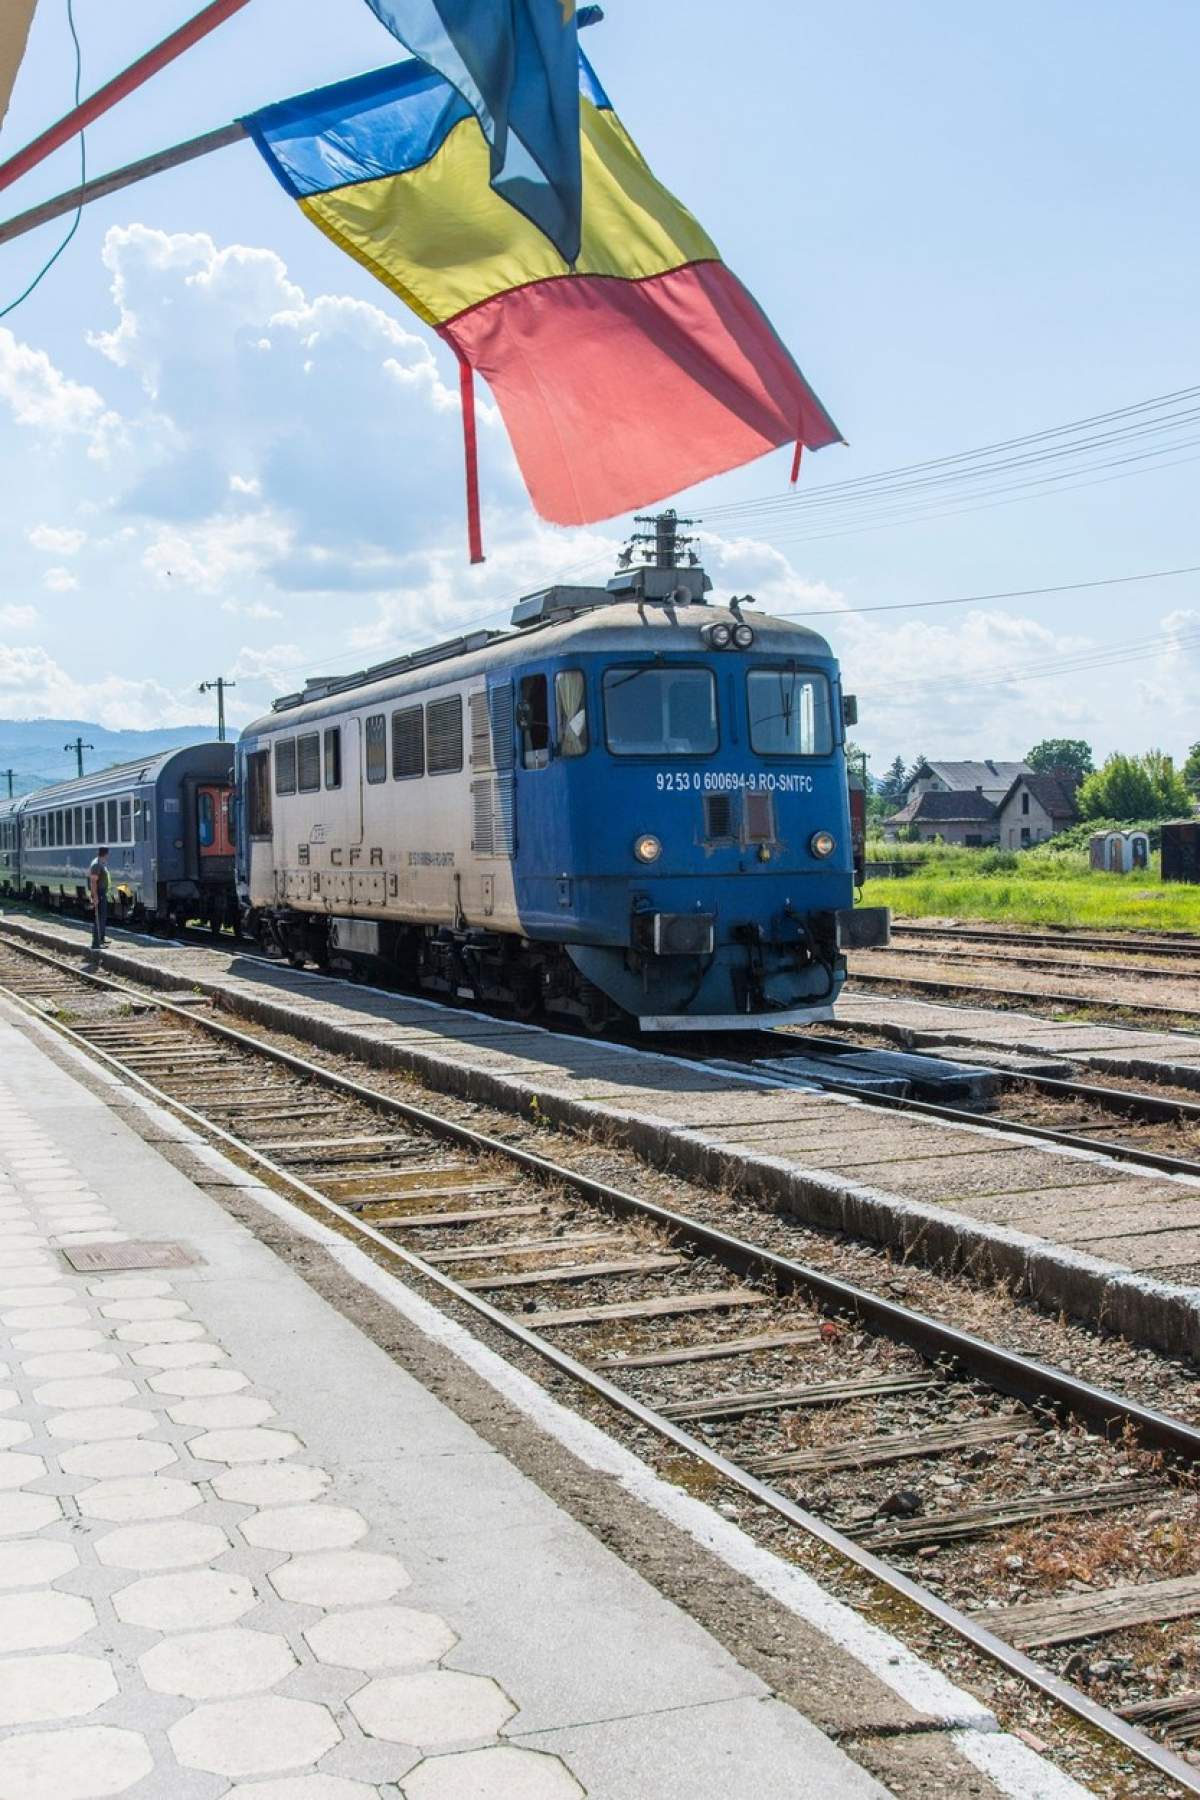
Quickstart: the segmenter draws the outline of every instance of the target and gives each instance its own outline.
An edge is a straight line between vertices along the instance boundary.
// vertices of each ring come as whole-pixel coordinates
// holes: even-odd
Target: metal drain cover
[[[77,1272],[105,1272],[190,1267],[202,1260],[194,1250],[182,1243],[167,1241],[130,1241],[122,1243],[99,1244],[84,1246],[64,1247],[61,1253]]]

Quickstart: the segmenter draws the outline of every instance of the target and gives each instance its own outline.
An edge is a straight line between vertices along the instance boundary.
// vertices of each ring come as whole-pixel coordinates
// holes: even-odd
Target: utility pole
[[[222,742],[226,741],[225,708],[224,696],[227,690],[236,687],[236,683],[219,676],[213,680],[200,683],[198,691],[202,695],[214,690],[217,694],[218,722],[218,741]]]
[[[64,752],[74,752],[77,760],[77,774],[80,779],[84,775],[83,751],[95,749],[91,744],[85,744],[80,736],[64,745]]]

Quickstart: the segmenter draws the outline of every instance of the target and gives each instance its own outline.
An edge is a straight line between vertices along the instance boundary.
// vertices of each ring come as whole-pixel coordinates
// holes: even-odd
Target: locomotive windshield
[[[612,667],[605,671],[603,683],[606,728],[609,750],[618,755],[704,755],[714,752],[718,744],[716,685],[711,670],[701,667],[671,667],[660,665],[643,665],[634,667]]]
[[[751,746],[757,754],[779,756],[816,756],[829,754],[834,748],[829,683],[823,675],[789,665],[751,671],[746,678]]]

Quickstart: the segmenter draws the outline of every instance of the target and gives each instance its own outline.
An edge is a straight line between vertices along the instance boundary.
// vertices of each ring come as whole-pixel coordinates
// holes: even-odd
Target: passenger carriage
[[[845,974],[845,945],[886,939],[886,912],[856,908],[839,674],[829,644],[806,627],[757,615],[746,601],[713,606],[701,569],[635,568],[603,588],[554,587],[519,604],[508,633],[481,632],[341,679],[315,679],[244,731],[239,746],[238,891],[260,935],[298,961],[399,973],[433,991],[577,1017],[593,1028],[630,1015],[646,1029],[706,1029],[828,1018]]]
[[[214,929],[237,920],[231,810],[233,745],[212,742],[162,753],[38,790],[10,803],[0,818],[0,892],[54,908],[75,909],[89,904],[88,869],[100,845],[108,845],[113,920],[178,927],[190,919],[205,919]]]

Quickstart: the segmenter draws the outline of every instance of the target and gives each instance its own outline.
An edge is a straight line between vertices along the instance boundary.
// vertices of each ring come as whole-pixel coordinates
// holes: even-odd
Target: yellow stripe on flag
[[[489,150],[475,119],[457,125],[431,160],[418,169],[301,198],[300,207],[324,232],[400,296],[427,323],[437,326],[502,292],[572,272],[543,233],[491,190]],[[657,276],[696,260],[720,260],[717,248],[693,216],[656,181],[614,113],[585,100],[581,104],[583,187],[583,240],[576,273],[637,280]]]

